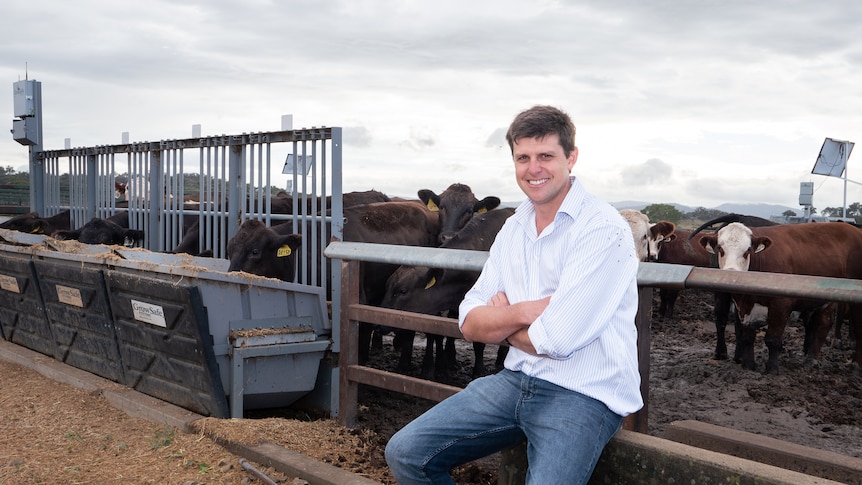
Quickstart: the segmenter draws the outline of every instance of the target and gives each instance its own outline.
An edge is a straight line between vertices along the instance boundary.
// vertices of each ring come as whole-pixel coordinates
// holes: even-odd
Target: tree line
[[[651,204],[640,210],[653,222],[664,220],[679,224],[682,220],[699,221],[707,221],[727,214],[729,213],[719,210],[699,207],[689,212],[683,212],[679,210],[671,204]],[[862,223],[862,203],[857,202],[847,206],[846,217],[853,217],[857,223]],[[827,207],[821,211],[821,215],[829,217],[843,217],[843,207]],[[791,210],[787,210],[780,215],[785,216],[797,216],[797,213]],[[811,214],[817,214],[817,208],[811,208]]]
[[[0,167],[0,190],[29,190],[29,172],[17,172],[12,166]],[[199,174],[195,173],[187,173],[183,175],[183,193],[190,194],[199,192]],[[59,186],[61,194],[68,194],[70,177],[68,173],[60,174],[59,181]],[[128,183],[130,177],[128,173],[123,173],[116,175],[115,180],[121,183]],[[269,188],[274,196],[283,189],[282,188],[273,185]],[[205,181],[206,183],[214,183],[217,181],[209,175]]]

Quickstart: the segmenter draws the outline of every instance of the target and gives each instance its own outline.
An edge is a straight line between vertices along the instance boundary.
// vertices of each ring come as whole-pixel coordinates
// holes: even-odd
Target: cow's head
[[[265,226],[263,222],[256,220],[247,220],[242,225],[235,236],[229,240],[226,249],[227,257],[230,261],[229,271],[243,271],[262,276],[281,279],[287,281],[293,281],[295,274],[296,251],[302,245],[302,236],[298,234],[290,234],[282,235]]]
[[[731,223],[721,229],[713,235],[704,235],[700,240],[700,244],[709,252],[718,256],[718,268],[728,270],[745,271],[749,269],[751,255],[767,249],[772,243],[770,238],[763,236],[755,236],[749,228],[740,223]]]
[[[35,212],[31,212],[29,213],[15,216],[0,224],[0,228],[35,234],[43,234],[47,233],[50,226],[49,222],[41,217]]]
[[[428,189],[418,190],[418,196],[430,211],[439,211],[440,231],[438,241],[443,243],[450,239],[463,227],[467,224],[475,214],[480,214],[495,209],[501,202],[498,197],[487,197],[480,201],[475,196],[469,186],[457,183],[450,185],[440,196]]]
[[[637,256],[639,261],[648,261],[650,253],[650,224],[648,216],[636,210],[628,209],[624,209],[619,212],[629,224],[634,241]]]
[[[115,199],[118,201],[124,201],[128,200],[127,195],[127,184],[115,180]]]
[[[650,226],[649,231],[649,237],[648,256],[647,261],[653,262],[657,262],[659,252],[663,243],[672,241],[676,237],[674,233],[676,225],[669,221],[662,220]]]

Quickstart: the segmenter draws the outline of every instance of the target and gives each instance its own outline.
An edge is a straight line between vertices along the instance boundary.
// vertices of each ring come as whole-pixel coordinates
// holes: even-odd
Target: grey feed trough
[[[243,417],[243,410],[288,406],[314,390],[322,358],[331,347],[331,326],[324,289],[240,273],[227,273],[227,260],[155,252],[133,248],[84,244],[0,229],[0,337],[205,416]]]

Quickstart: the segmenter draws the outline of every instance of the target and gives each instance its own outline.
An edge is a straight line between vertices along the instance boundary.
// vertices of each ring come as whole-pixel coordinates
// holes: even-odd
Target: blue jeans
[[[498,373],[474,380],[463,390],[441,402],[397,432],[387,444],[385,455],[391,471],[399,484],[453,484],[449,471],[455,467],[513,446],[527,439],[528,468],[526,484],[585,484],[589,479],[604,447],[622,425],[622,417],[611,411],[600,401],[542,380],[505,369]]]

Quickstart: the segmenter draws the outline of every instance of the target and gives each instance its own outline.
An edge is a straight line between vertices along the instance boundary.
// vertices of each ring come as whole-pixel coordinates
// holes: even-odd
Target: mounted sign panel
[[[813,198],[814,186],[813,182],[800,182],[799,205],[804,206],[813,206]]]
[[[811,173],[821,175],[837,177],[841,177],[845,170],[847,161],[854,146],[854,142],[835,140],[826,137],[822,146],[817,159]]]
[[[287,155],[283,168],[282,174],[291,174],[296,173],[300,175],[308,175],[314,164],[314,159],[312,155],[295,155],[291,153]]]

